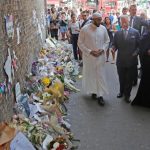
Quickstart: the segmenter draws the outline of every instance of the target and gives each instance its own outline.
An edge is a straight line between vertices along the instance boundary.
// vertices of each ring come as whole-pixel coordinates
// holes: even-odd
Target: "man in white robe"
[[[98,99],[98,103],[103,106],[105,103],[103,97],[104,93],[108,94],[108,91],[105,78],[105,52],[108,48],[109,42],[110,42],[108,34],[106,29],[104,26],[100,25],[101,23],[102,18],[101,14],[97,13],[94,13],[92,17],[93,17],[93,22],[89,24],[82,28],[80,32],[78,41],[78,45],[82,52],[83,58],[83,76],[82,85],[83,89],[86,94],[92,94],[92,98],[96,99],[97,98]]]

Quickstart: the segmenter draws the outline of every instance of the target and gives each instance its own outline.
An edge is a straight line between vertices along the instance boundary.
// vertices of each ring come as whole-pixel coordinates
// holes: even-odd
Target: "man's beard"
[[[99,25],[101,24],[98,25],[97,23],[93,22],[93,24],[97,27],[101,26]]]
[[[99,23],[99,25],[95,24],[98,28],[100,25]]]

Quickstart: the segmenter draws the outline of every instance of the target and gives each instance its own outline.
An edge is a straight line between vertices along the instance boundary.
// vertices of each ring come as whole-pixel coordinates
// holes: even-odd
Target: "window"
[[[105,6],[113,8],[116,7],[116,2],[114,1],[107,1],[109,2],[105,2]]]

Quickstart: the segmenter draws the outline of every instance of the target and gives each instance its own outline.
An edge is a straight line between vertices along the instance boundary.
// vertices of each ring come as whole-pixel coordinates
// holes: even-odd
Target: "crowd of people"
[[[108,93],[105,71],[105,64],[110,61],[109,55],[111,51],[112,57],[112,64],[116,63],[119,80],[120,88],[119,95],[118,93],[117,98],[121,98],[124,97],[124,99],[127,103],[131,103],[133,105],[140,105],[150,107],[148,87],[150,84],[150,41],[150,22],[147,18],[145,13],[142,12],[140,16],[137,16],[137,6],[132,4],[129,8],[125,7],[122,10],[122,15],[118,12],[114,13],[102,14],[100,11],[94,10],[92,12],[87,10],[83,11],[70,10],[66,7],[63,9],[56,10],[53,6],[48,12],[47,21],[48,19],[48,32],[52,38],[56,38],[58,40],[60,36],[62,41],[68,40],[68,42],[72,44],[73,48],[74,60],[83,62],[83,89],[86,94],[91,94],[93,99],[97,99],[100,105],[104,106],[105,102],[103,97],[105,93]],[[132,87],[137,85],[138,81],[138,70],[140,70],[140,74],[141,80],[137,94],[134,100],[131,102],[130,98]],[[137,67],[140,63],[140,68]],[[116,55],[117,50],[117,57]]]

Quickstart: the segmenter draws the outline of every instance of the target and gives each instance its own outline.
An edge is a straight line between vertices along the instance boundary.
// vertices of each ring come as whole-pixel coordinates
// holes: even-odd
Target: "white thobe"
[[[109,48],[108,47],[110,40],[106,29],[104,26],[100,25],[100,27],[96,27],[93,23],[91,23],[87,25],[82,29],[81,30],[79,35],[78,44],[79,47],[82,52],[83,62],[83,76],[82,85],[83,91],[87,94],[95,93],[98,96],[103,96],[104,93],[108,94],[108,89],[106,84],[105,73],[105,54],[100,55],[99,57],[95,57],[90,54],[91,50],[95,50],[102,49],[105,51]]]

